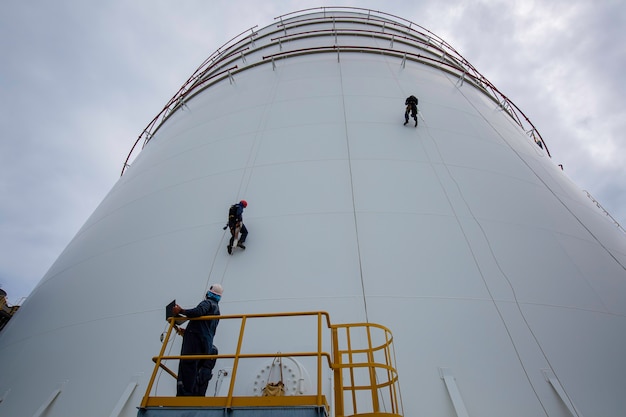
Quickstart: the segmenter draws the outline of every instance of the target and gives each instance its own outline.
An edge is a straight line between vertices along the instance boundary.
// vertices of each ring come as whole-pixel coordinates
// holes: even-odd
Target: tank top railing
[[[591,201],[608,217],[610,218],[610,219],[616,226],[621,232],[626,233],[626,231],[614,217],[591,195],[587,190],[583,190]]]
[[[300,35],[291,29],[311,24],[323,23],[325,19],[332,19],[333,31],[335,27],[335,20],[343,19],[347,21],[380,28],[381,35],[389,30],[405,34],[407,38],[419,43],[426,42],[425,49],[438,54],[441,61],[452,61],[452,66],[457,67],[462,72],[461,80],[469,76],[494,96],[501,106],[537,143],[541,143],[549,157],[551,155],[539,132],[525,114],[507,97],[500,92],[457,51],[441,38],[425,28],[406,19],[379,11],[353,7],[321,7],[301,10],[277,17],[275,28],[262,36],[271,37],[282,31],[286,36],[289,29],[290,35]],[[226,78],[217,74],[228,60],[239,53],[245,63],[244,52],[254,45],[258,35],[255,25],[236,36],[223,45],[207,58],[141,133],[134,143],[122,167],[121,176],[126,171],[140,141],[143,139],[143,147],[147,144],[165,120],[197,91],[210,85],[209,79],[216,81]],[[260,64],[264,62],[252,62],[237,68],[237,72]],[[264,44],[262,48],[282,43],[280,38],[276,38]],[[310,17],[306,15],[316,11],[320,12],[320,16]],[[335,31],[335,36],[341,32]],[[227,77],[231,77],[230,71]]]

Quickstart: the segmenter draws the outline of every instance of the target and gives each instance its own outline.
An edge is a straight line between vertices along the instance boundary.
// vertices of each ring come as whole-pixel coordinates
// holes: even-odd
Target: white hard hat
[[[221,296],[223,292],[223,287],[219,284],[214,284],[209,288],[209,292]]]

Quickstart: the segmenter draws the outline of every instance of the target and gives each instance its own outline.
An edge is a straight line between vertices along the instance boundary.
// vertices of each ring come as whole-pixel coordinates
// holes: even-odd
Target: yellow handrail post
[[[393,413],[397,413],[399,409],[396,388],[396,384],[389,384],[389,395],[392,400],[391,404]],[[394,363],[391,353],[390,348],[392,340],[389,336],[389,332],[385,331],[385,341],[386,341],[384,350],[385,354],[385,360],[388,365]],[[396,377],[392,371],[392,369],[387,369],[387,379],[390,381],[395,381]]]
[[[376,413],[380,411],[380,409],[377,390],[376,371],[374,367],[373,344],[372,345],[371,331],[369,326],[367,326],[366,329],[368,341],[368,348],[367,352],[368,362],[368,366],[370,381],[373,411]]]
[[[397,406],[395,399],[395,384],[390,384],[388,388],[389,390],[389,395],[392,400],[391,402],[392,412],[396,414]],[[389,345],[390,341],[389,341],[387,332],[385,332],[385,339],[386,341],[384,350],[385,358],[385,363],[392,363],[390,354],[389,349]],[[387,376],[387,380],[390,381],[394,380],[394,376],[390,368],[386,369]]]
[[[335,409],[335,417],[344,417],[344,412],[343,385],[342,369],[340,365],[341,363],[341,359],[338,342],[338,332],[337,327],[333,326],[331,329],[332,345],[333,363],[334,385]]]
[[[170,324],[159,354],[156,361],[156,366],[155,366],[147,387],[147,389],[145,394],[140,405],[142,408],[146,406],[148,401],[150,392],[158,371],[161,366],[161,359],[163,356],[173,328],[175,324],[174,318],[170,318]]]
[[[354,361],[351,338],[350,327],[346,325],[345,329],[346,333],[347,347],[347,351],[349,360],[349,364],[350,384],[352,397],[353,409],[354,413],[358,412],[357,411],[356,390],[355,376],[354,373]]]
[[[317,355],[317,405],[320,406],[322,405],[322,343],[322,316],[321,312],[318,312],[318,332]]]
[[[399,386],[399,378],[394,366],[394,373],[395,377],[394,379],[395,383],[393,385],[393,389],[396,406],[396,413],[399,414],[403,412],[403,408],[402,397],[401,392]],[[392,356],[392,359],[390,359],[389,363],[394,364],[396,359],[395,350],[394,346],[392,345],[393,337],[389,331],[388,333],[390,338],[389,340],[390,352],[390,356]]]
[[[242,318],[239,337],[235,355],[234,360],[233,369],[230,382],[227,401],[226,408],[230,408],[232,404],[232,398],[238,365],[243,337],[246,322],[246,318],[245,314]]]

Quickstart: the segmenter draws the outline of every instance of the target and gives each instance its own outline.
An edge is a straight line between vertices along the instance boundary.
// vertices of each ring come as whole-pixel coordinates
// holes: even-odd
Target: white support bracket
[[[458,417],[469,417],[467,410],[464,403],[457,386],[455,378],[449,368],[444,368],[440,367],[439,372],[441,377],[444,381],[457,416]]]
[[[275,61],[273,56],[271,60],[272,64],[272,69],[275,70],[276,68],[276,66]]]
[[[390,42],[390,48],[393,49],[394,39],[395,35],[392,35]]]
[[[68,381],[66,380],[59,384],[58,388],[54,390],[48,398],[39,408],[33,415],[32,417],[41,417],[44,413],[50,406],[62,391]]]
[[[340,60],[340,48],[337,48],[337,61],[339,64]]]
[[[110,413],[109,417],[119,417],[122,410],[125,405],[137,386],[139,385],[139,378],[143,374],[139,373],[131,377],[131,382],[130,382],[118,401],[114,408]]]
[[[405,51],[401,64],[401,65],[403,69],[405,68],[406,60],[407,55]]]
[[[183,98],[184,97],[180,97],[178,101],[178,103],[183,111],[185,110],[189,110],[189,109]]]
[[[466,72],[465,70],[457,83],[457,87],[461,87],[463,86],[466,74]]]
[[[145,147],[148,142],[149,142],[152,137],[151,133],[147,131],[144,131],[145,135],[144,141],[143,143],[143,147]],[[129,164],[128,166],[130,166]]]
[[[241,53],[241,58],[243,63],[246,63],[247,62],[244,54],[242,50]],[[280,44],[280,38],[279,40],[279,46]],[[281,49],[282,51],[282,47],[281,45]]]
[[[542,372],[547,382],[549,382],[568,410],[572,416],[577,417],[583,417],[566,393],[553,371],[549,369],[541,369]]]
[[[228,70],[228,75],[229,81],[231,85],[235,83],[234,79],[230,70]]]
[[[442,56],[441,57],[440,64],[443,64],[447,58],[447,54],[445,50],[444,51],[444,52]]]

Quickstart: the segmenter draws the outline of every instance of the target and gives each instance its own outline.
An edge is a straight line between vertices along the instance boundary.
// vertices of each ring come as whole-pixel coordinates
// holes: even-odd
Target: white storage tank
[[[524,114],[447,43],[417,24],[381,12],[344,8],[320,8],[281,16],[266,27],[247,29],[209,57],[140,136],[119,180],[0,334],[0,416],[135,416],[146,389],[166,326],[163,308],[173,299],[186,308],[195,307],[213,282],[224,286],[220,310],[225,315],[326,310],[334,323],[378,323],[392,331],[404,416],[590,416],[621,417],[626,409],[626,235],[551,161],[547,145]],[[250,348],[269,353],[306,348],[311,331],[288,320],[253,330]],[[245,249],[227,253],[228,231],[224,229],[229,206],[243,198],[249,203],[243,214],[249,233]],[[294,396],[313,392],[318,379],[307,359],[285,359]],[[237,395],[258,395],[253,383],[273,359],[240,369]],[[214,342],[223,353],[237,346],[238,328],[222,319]],[[220,395],[226,388],[229,361],[219,359],[206,396]],[[412,94],[419,98],[419,125],[404,124],[405,99]],[[161,395],[175,395],[174,381],[163,372],[156,388]],[[322,382],[325,396],[333,403],[333,382],[326,373]],[[181,337],[167,345],[167,354],[179,354]]]

